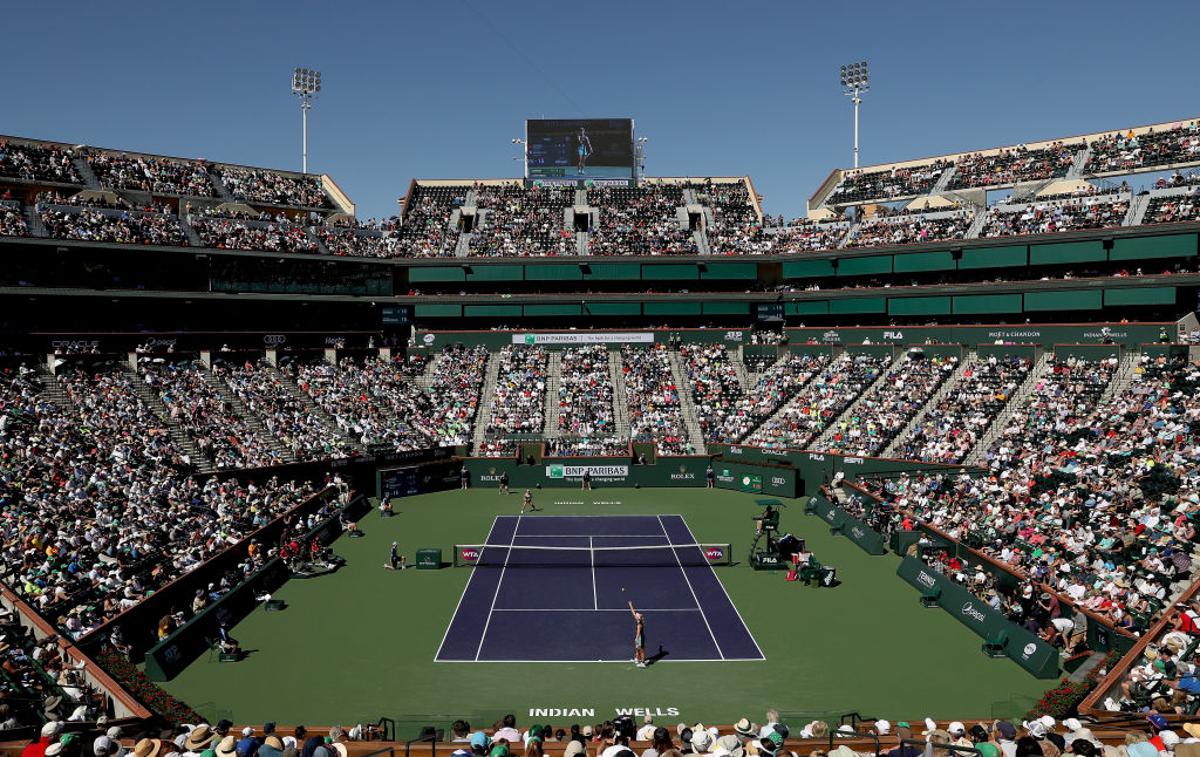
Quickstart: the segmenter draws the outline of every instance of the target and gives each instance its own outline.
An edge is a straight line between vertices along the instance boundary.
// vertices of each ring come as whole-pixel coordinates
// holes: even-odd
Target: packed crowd
[[[1150,708],[1153,712],[1175,715],[1194,715],[1200,702],[1200,686],[1197,682],[1197,674],[1200,670],[1200,626],[1196,623],[1200,615],[1200,603],[1193,599],[1179,607],[1170,625],[1164,628],[1144,649],[1103,702],[1103,707],[1110,711],[1138,712]]]
[[[729,398],[724,405],[714,408],[718,420],[706,435],[706,441],[737,444],[800,391],[814,375],[824,369],[829,363],[828,355],[788,354],[768,367],[744,393],[737,397]]]
[[[878,378],[891,359],[880,356],[844,353],[812,377],[804,387],[774,416],[758,427],[746,439],[747,444],[760,447],[804,449],[810,447],[832,422]]]
[[[208,197],[215,196],[215,190],[208,172],[208,164],[203,161],[185,161],[145,156],[132,156],[122,153],[94,151],[88,154],[88,162],[102,186],[160,194],[169,194]]]
[[[107,368],[76,369],[63,365],[56,378],[70,402],[63,407],[48,399],[35,373],[22,369],[0,374],[0,405],[5,409],[0,428],[0,506],[5,524],[2,562],[10,585],[67,636],[76,639],[136,604],[148,594],[245,536],[265,517],[284,510],[310,497],[311,485],[273,480],[260,485],[213,478],[201,483],[191,477],[189,459],[172,440],[165,423],[135,389],[135,373]]]
[[[321,225],[313,227],[314,232],[322,244],[329,253],[336,256],[387,258],[397,257],[401,242],[399,233],[392,231],[370,232]]]
[[[669,352],[665,345],[657,344],[644,348],[622,345],[621,353],[630,427],[630,435],[633,441],[643,443],[654,442],[658,455],[676,455],[691,454],[694,449],[688,438],[688,434],[682,414],[678,388],[675,383]]]
[[[486,431],[488,435],[481,453],[485,456],[506,456],[515,449],[515,444],[504,436],[514,434],[541,435],[544,430],[547,386],[549,382],[549,354],[545,348],[507,345],[494,357],[499,362],[495,391],[487,412]]]
[[[384,444],[398,450],[410,450],[438,446],[452,446],[468,443],[479,400],[487,352],[482,348],[447,347],[434,358],[426,387],[415,381],[404,360],[388,360],[372,357],[361,360],[343,358],[336,367],[324,362],[310,364],[298,363],[281,369],[331,417],[342,432],[364,445]]]
[[[395,253],[395,257],[437,257],[453,255],[457,233],[450,230],[450,221],[454,211],[461,208],[471,187],[466,185],[439,185],[431,186],[416,184],[413,188],[405,204],[403,223],[399,230]]]
[[[1184,124],[1179,124],[1172,128],[1159,131],[1152,130],[1136,136],[1132,130],[1124,133],[1119,132],[1097,139],[1090,144],[1090,152],[1085,170],[1089,173],[1096,174],[1139,169],[1146,167],[1200,160],[1200,120]]]
[[[285,219],[279,219],[267,222],[215,217],[201,217],[193,215],[190,221],[205,246],[220,249],[258,250],[276,252],[317,253],[317,245],[309,236],[304,226]]]
[[[614,391],[607,347],[602,344],[563,349],[560,358],[560,376],[558,392],[558,436],[554,441],[553,447],[557,455],[617,455],[627,451],[628,440],[618,437],[614,404]]]
[[[707,227],[707,236],[711,255],[753,254],[760,251],[764,241],[760,221],[753,205],[746,182],[708,183],[697,190],[697,200],[711,209],[712,218]]]
[[[14,202],[0,201],[0,236],[29,236],[29,230],[20,203]]]
[[[958,382],[936,403],[928,407],[895,452],[894,457],[952,464],[961,463],[974,448],[1029,375],[1032,365],[1027,357],[992,355],[972,361],[964,370]]]
[[[1186,194],[1155,197],[1150,200],[1142,222],[1146,224],[1193,222],[1200,220],[1200,186]]]
[[[832,250],[837,249],[845,238],[849,228],[848,224],[839,221],[829,222],[805,222],[796,223],[782,228],[770,239],[769,254],[789,254],[803,252]]]
[[[705,440],[716,438],[725,416],[725,410],[744,396],[745,391],[731,357],[723,344],[681,344],[678,351],[695,410],[696,418]]]
[[[219,165],[214,167],[226,189],[237,199],[254,203],[258,202],[297,207],[326,207],[330,204],[323,190],[320,178],[310,175],[288,175],[273,171],[225,165]]]
[[[1071,143],[1056,142],[1046,147],[1030,150],[1023,145],[989,154],[973,154],[961,156],[955,161],[955,172],[948,185],[948,189],[957,189],[1003,185],[1057,178],[1065,176],[1077,153],[1085,146],[1081,143]]]
[[[1092,197],[1076,200],[1031,203],[1020,209],[994,207],[988,211],[988,217],[979,236],[983,237],[995,237],[1015,235],[1045,234],[1080,230],[1116,227],[1122,225],[1129,209],[1130,199],[1128,194],[1116,197]]]
[[[39,215],[48,235],[57,238],[89,241],[172,246],[188,246],[188,239],[176,216],[167,214],[118,211],[107,211],[85,208],[75,211],[42,207]]]
[[[281,450],[275,447],[273,436],[258,423],[246,417],[244,408],[234,401],[231,390],[217,383],[218,376],[210,376],[206,368],[197,361],[167,362],[162,359],[142,358],[139,362],[140,378],[158,397],[166,408],[172,423],[184,429],[202,454],[211,460],[217,468],[248,468],[263,467],[287,462]]]
[[[837,205],[872,199],[886,199],[925,194],[931,189],[945,170],[951,165],[949,161],[939,160],[928,164],[875,171],[857,170],[845,172],[838,184],[830,194],[828,204]]]
[[[73,163],[72,151],[53,145],[20,144],[0,139],[0,176],[26,180],[81,184],[82,179]]]
[[[910,244],[963,238],[972,224],[973,216],[964,210],[945,213],[921,214],[867,219],[858,226],[857,230],[847,243],[847,247],[863,247]]]
[[[697,250],[693,232],[681,227],[676,213],[683,202],[681,186],[648,184],[638,187],[613,187],[591,188],[587,191],[588,206],[598,208],[599,222],[590,232],[588,240],[590,254],[600,256],[631,255],[661,255],[694,254]]]
[[[928,477],[890,481],[884,489],[901,507],[1001,561],[1018,568],[1073,601],[1124,628],[1145,629],[1154,613],[1178,590],[1177,580],[1191,571],[1200,499],[1194,424],[1200,412],[1195,390],[1200,384],[1200,369],[1183,359],[1143,356],[1127,388],[1104,396],[1115,375],[1116,361],[1059,360],[1007,422],[987,454],[991,474],[984,479]]]
[[[483,220],[469,241],[470,253],[477,256],[497,257],[576,255],[576,242],[574,232],[565,228],[565,210],[574,203],[574,189],[569,187],[547,187],[535,186],[527,189],[519,185],[480,185],[475,188],[475,201],[478,212],[483,210]]]
[[[58,639],[51,635],[38,640],[32,631],[21,624],[18,614],[0,605],[0,690],[0,731],[23,726],[38,725],[47,717],[73,723],[93,720],[104,711],[102,696],[86,682],[79,665],[60,648]]]
[[[957,368],[959,361],[957,356],[928,356],[915,348],[896,366],[888,371],[859,402],[853,412],[843,414],[836,422],[827,442],[828,449],[856,456],[878,456],[905,427]]]
[[[351,452],[351,447],[343,437],[331,432],[315,409],[304,403],[296,393],[284,383],[278,372],[264,362],[245,361],[241,363],[213,360],[212,373],[223,381],[249,411],[255,414],[267,432],[296,460],[310,460],[347,457]]]

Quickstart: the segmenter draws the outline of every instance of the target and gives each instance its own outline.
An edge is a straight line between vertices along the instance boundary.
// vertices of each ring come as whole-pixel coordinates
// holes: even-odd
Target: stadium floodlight
[[[321,73],[312,69],[296,68],[293,72],[291,88],[292,93],[300,98],[300,105],[302,113],[302,171],[307,175],[307,118],[308,112],[311,108],[311,101],[314,96],[321,91]]]
[[[638,179],[644,178],[645,174],[645,146],[649,139],[649,137],[637,137],[636,144],[636,156],[638,168]]]
[[[862,97],[870,88],[868,66],[866,60],[841,66],[840,73],[840,82],[844,94],[850,97],[853,104],[854,121],[853,134],[853,165],[856,169],[859,164],[858,128],[859,120],[859,106],[862,101]]]
[[[527,159],[528,144],[526,140],[518,137],[511,139],[511,144],[521,146],[521,155],[512,157],[514,161],[519,160],[523,162],[523,175],[528,179],[528,169],[526,161]]]

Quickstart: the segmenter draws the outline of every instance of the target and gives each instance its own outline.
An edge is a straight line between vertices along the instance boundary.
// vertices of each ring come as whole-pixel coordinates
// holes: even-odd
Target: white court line
[[[721,588],[730,606],[734,609],[737,616],[747,634],[751,639],[759,653],[761,659],[766,660],[765,655],[758,644],[756,639],[741,614],[736,604],[732,600],[722,582],[713,567],[710,564],[709,569],[713,571],[713,577]],[[695,536],[688,525],[685,519],[680,516],[673,517],[679,517],[688,533],[690,538],[694,540]]]
[[[672,548],[672,552],[675,557],[680,570],[687,584],[697,608],[701,610],[701,616],[710,635],[723,661],[726,658],[715,636],[698,600],[698,598],[684,568],[681,560],[676,550]],[[663,521],[661,516],[657,516],[660,526],[669,543],[672,541]]]
[[[660,516],[640,515],[604,514],[589,514],[587,515],[540,515],[532,516],[536,519],[549,519],[562,518],[581,519],[604,518],[621,518],[652,519]],[[663,517],[682,517],[682,515],[677,513],[671,514],[663,514]],[[503,515],[497,517],[508,518],[517,518],[522,516]]]
[[[455,619],[467,592],[474,577],[474,570],[464,587],[451,618],[443,635],[441,642],[435,655],[435,662],[439,656],[449,631]],[[495,516],[488,535],[489,537],[494,529],[499,517]]]
[[[612,612],[629,613],[628,608],[602,608],[590,609],[585,608],[497,608],[492,611],[496,613],[507,612],[511,613],[532,612],[538,613],[553,612]],[[702,612],[697,608],[639,608],[639,612]]]
[[[480,639],[475,658],[477,662],[487,635],[487,633],[500,589],[501,589],[509,558],[512,552],[512,544],[515,540],[517,531],[519,527],[521,516],[517,516],[517,523],[514,527],[508,551],[505,558],[490,607]]]
[[[517,538],[525,539],[534,538],[589,538],[587,534],[519,534]],[[594,534],[595,538],[633,538],[662,539],[662,536],[655,534]]]
[[[544,660],[487,659],[481,660],[436,660],[436,662],[452,664],[459,663],[475,664],[486,663],[495,663],[508,664],[513,663],[528,664],[532,663],[541,664],[631,664],[628,658],[606,660]],[[657,661],[653,664],[668,663],[700,663],[723,662],[763,662],[763,658],[703,658],[673,659],[668,656]]]
[[[591,566],[591,577],[593,588],[594,610],[598,610],[598,591],[596,579],[595,553],[593,545],[593,541],[592,537],[588,537],[589,541],[589,551]]]

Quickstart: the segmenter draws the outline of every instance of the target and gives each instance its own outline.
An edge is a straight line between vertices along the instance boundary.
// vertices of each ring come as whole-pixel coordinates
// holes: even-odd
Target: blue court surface
[[[626,603],[632,601],[645,618],[645,650],[650,661],[721,661],[765,659],[763,654],[702,551],[697,542],[682,516],[500,516],[496,519],[436,655],[437,662],[627,662],[632,659],[635,624]],[[520,547],[570,547],[575,549],[538,551]],[[648,547],[645,551],[607,548]]]

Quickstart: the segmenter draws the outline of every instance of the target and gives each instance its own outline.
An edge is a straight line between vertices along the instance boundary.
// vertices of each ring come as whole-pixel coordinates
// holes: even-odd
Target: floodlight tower
[[[636,139],[636,157],[638,169],[637,177],[639,180],[645,177],[645,146],[649,139],[643,136]]]
[[[862,61],[841,66],[840,75],[840,81],[844,94],[850,97],[853,104],[854,121],[853,142],[853,164],[856,169],[859,164],[859,151],[858,142],[859,106],[862,101],[862,97],[870,88],[869,82],[868,65],[866,61]]]
[[[314,70],[302,68],[295,68],[293,74],[291,92],[299,97],[302,114],[303,131],[302,146],[302,172],[307,174],[307,118],[308,112],[311,108],[311,100],[321,89],[321,73]]]
[[[519,145],[521,149],[521,155],[512,157],[514,161],[518,160],[522,161],[523,167],[523,176],[528,179],[527,158],[528,144],[526,140],[519,138],[513,138],[510,142],[514,145]]]

